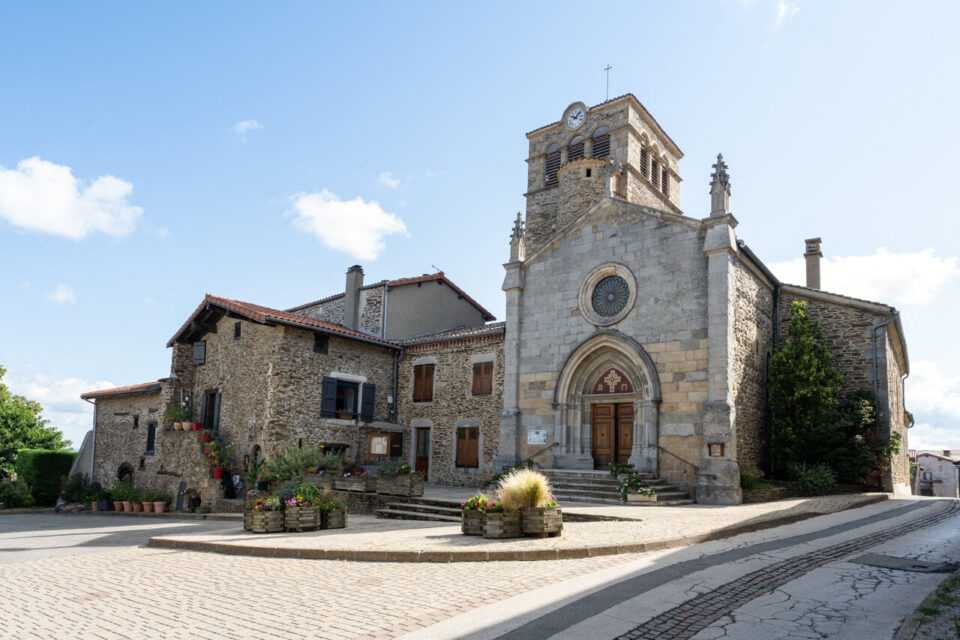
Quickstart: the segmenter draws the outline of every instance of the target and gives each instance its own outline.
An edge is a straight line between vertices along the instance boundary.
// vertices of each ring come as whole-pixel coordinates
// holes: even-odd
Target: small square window
[[[589,168],[587,168],[585,174],[586,172],[586,177],[588,178],[592,176],[592,170]]]
[[[329,337],[326,334],[316,333],[314,335],[314,352],[318,353],[327,354],[328,350]]]

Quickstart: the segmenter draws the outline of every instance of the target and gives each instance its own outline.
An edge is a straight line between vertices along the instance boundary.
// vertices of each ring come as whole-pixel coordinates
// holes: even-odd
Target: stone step
[[[555,496],[563,499],[558,501],[561,507],[568,503],[603,504],[609,504],[613,505],[620,504],[620,500],[618,496],[608,496],[601,497],[585,495],[571,494],[566,494],[563,496]]]
[[[397,503],[406,503],[427,506],[434,506],[444,508],[456,508],[459,512],[461,501],[453,500],[430,498],[397,496],[391,498],[392,502]]]
[[[661,500],[649,502],[640,502],[630,503],[630,506],[648,507],[671,506],[677,506],[695,504],[695,500],[691,498],[685,498],[683,499],[679,499]]]
[[[615,480],[609,471],[603,470],[564,470],[546,469],[541,472],[550,478],[555,478],[559,479],[564,478],[599,479],[606,479]],[[638,475],[646,479],[656,477],[652,473],[638,473]]]
[[[575,489],[567,490],[554,488],[554,497],[559,500],[574,495],[581,497],[588,497],[594,499],[602,499],[611,498],[615,500],[619,498],[619,494],[615,491],[594,491],[586,489]]]
[[[389,509],[410,511],[422,513],[429,513],[439,515],[450,515],[459,518],[461,511],[460,506],[440,506],[428,504],[422,504],[410,502],[390,502],[384,506]]]
[[[386,508],[377,510],[377,516],[381,518],[415,520],[439,522],[459,523],[461,520],[459,516],[453,516],[398,509]]]

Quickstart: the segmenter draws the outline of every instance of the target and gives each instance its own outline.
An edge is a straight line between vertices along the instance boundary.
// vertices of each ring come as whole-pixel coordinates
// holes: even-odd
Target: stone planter
[[[334,510],[322,512],[322,524],[321,528],[326,529],[332,529],[345,528],[347,523],[347,513],[346,509],[334,509]]]
[[[633,502],[658,502],[658,497],[656,494],[648,495],[627,493],[626,497],[628,503]]]
[[[254,512],[249,510],[245,510],[243,516],[243,528],[248,531],[252,530],[253,516]]]
[[[262,511],[258,512],[252,512],[251,523],[251,531],[254,533],[265,533],[282,532],[284,529],[284,512],[278,511]]]
[[[320,512],[318,506],[311,506],[307,507],[287,507],[284,513],[284,525],[286,530],[299,532],[317,530],[320,526]]]
[[[505,512],[501,513],[486,513],[483,521],[482,530],[482,534],[483,538],[497,539],[516,538],[521,537],[522,533],[521,516],[520,512]]]
[[[483,535],[484,512],[470,509],[461,511],[461,530],[464,535]]]
[[[376,480],[376,492],[379,494],[405,496],[409,497],[422,496],[424,489],[424,478],[422,474],[418,473],[412,473],[391,477],[384,477],[378,476]]]
[[[522,526],[524,535],[535,537],[554,537],[559,535],[562,530],[562,518],[561,507],[526,507],[521,510],[522,516]]]
[[[358,492],[372,492],[377,491],[378,481],[377,476],[369,475],[357,475],[359,476],[340,477],[338,476],[333,478],[333,488],[338,490]]]

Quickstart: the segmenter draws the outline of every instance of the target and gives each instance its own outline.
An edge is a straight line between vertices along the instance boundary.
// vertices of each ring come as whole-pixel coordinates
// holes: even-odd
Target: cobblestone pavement
[[[620,636],[618,640],[654,639],[675,640],[691,638],[703,629],[754,599],[766,594],[786,583],[794,580],[811,571],[857,552],[865,550],[896,538],[960,515],[960,501],[943,512],[926,516],[896,527],[868,535],[794,558],[776,563],[757,571],[752,572],[717,589],[699,595]]]

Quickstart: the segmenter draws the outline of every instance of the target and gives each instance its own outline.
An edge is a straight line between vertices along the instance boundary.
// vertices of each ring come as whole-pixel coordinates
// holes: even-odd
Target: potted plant
[[[187,498],[187,508],[191,513],[197,511],[195,510],[201,506],[201,497],[199,491],[193,488],[189,488],[184,491],[184,497]]]
[[[286,491],[281,495],[284,505],[284,524],[286,531],[294,531],[298,532],[314,530],[320,528],[320,508],[318,502],[321,496],[320,490],[312,483],[303,482]]]
[[[143,512],[148,513],[153,513],[153,503],[155,499],[155,493],[148,491],[141,493],[140,498]]]
[[[497,492],[499,500],[507,511],[519,511],[521,515],[523,534],[542,537],[559,535],[562,530],[562,512],[553,497],[548,479],[541,473],[533,469],[516,469],[501,480]]]
[[[461,530],[464,535],[482,535],[484,515],[486,511],[486,506],[488,502],[483,496],[474,496],[461,504],[462,511],[461,514]]]
[[[133,512],[133,502],[136,498],[136,490],[132,487],[132,483],[128,480],[119,481],[112,493],[114,500],[121,503],[121,508],[115,510],[126,512]]]
[[[340,471],[333,479],[333,489],[358,492],[372,492],[376,491],[377,483],[377,477],[373,475],[367,470],[360,465],[355,463],[350,463],[342,467]]]
[[[266,498],[258,498],[251,507],[250,531],[254,533],[264,533],[281,532],[284,528],[284,522],[283,505],[278,495]]]
[[[98,511],[110,511],[114,510],[114,505],[112,501],[111,492],[106,489],[100,488],[94,493],[93,498],[96,502]]]
[[[155,513],[164,513],[166,509],[166,506],[169,501],[169,496],[161,494],[154,494],[153,509]]]
[[[640,474],[632,473],[623,478],[620,483],[618,491],[622,502],[656,502],[658,498],[655,492]]]
[[[486,504],[482,527],[482,537],[490,539],[503,539],[520,537],[522,533],[521,516],[520,511],[507,511],[502,503],[493,501]]]
[[[406,496],[423,496],[424,482],[423,474],[412,470],[408,464],[399,460],[387,460],[382,463],[377,470],[376,492],[380,494]]]
[[[212,442],[213,437],[215,434],[213,430],[209,429],[202,429],[200,432],[200,439],[201,443],[208,443]],[[201,423],[194,423],[195,425]]]
[[[319,502],[321,517],[321,529],[330,529],[345,528],[347,524],[347,509],[345,503],[326,492],[321,498]]]

